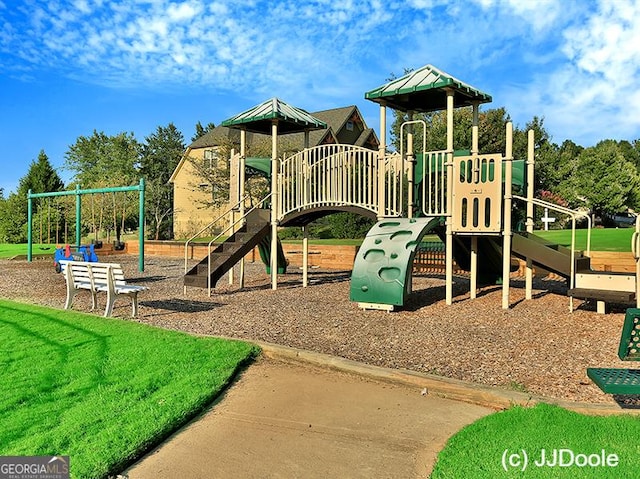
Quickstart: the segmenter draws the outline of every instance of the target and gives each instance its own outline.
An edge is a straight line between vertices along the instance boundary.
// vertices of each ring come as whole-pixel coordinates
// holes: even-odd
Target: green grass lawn
[[[466,427],[451,438],[441,452],[431,477],[437,479],[532,478],[572,478],[637,478],[640,467],[640,417],[623,415],[603,417],[581,415],[555,406],[541,404],[533,408],[516,407],[487,416]],[[570,451],[562,453],[565,463],[571,462],[571,453],[580,463],[585,460],[577,455],[605,454],[616,454],[619,460],[617,467],[564,466],[539,466],[534,463],[539,462],[543,448],[548,456],[554,450],[566,449]],[[522,451],[526,452],[528,464],[523,472],[524,456]],[[511,465],[520,463],[520,467],[510,466],[509,458],[513,454],[519,454],[511,459]],[[506,472],[503,465],[503,456],[507,465]],[[592,463],[597,461],[593,456]]]
[[[631,237],[635,228],[596,228],[591,230],[591,251],[631,252]],[[552,230],[548,231],[536,231],[535,234],[548,240],[561,245],[569,247],[571,244],[571,230]],[[586,246],[587,230],[576,230],[576,249],[581,250],[586,250]]]
[[[591,230],[591,251],[603,251],[626,252],[631,251],[631,236],[634,230],[633,228],[597,228]],[[554,243],[569,247],[571,244],[571,230],[552,230],[548,231],[536,231],[535,234],[546,239]],[[362,243],[363,239],[310,239],[309,243],[313,245],[354,245],[358,246]],[[587,230],[576,230],[576,248],[579,250],[586,250],[586,246]],[[428,234],[424,236],[423,241],[428,242],[440,242],[439,236],[432,234]],[[293,239],[291,240],[284,240],[283,243],[292,243],[297,244],[301,243],[302,239]]]
[[[0,455],[69,455],[73,478],[102,478],[121,471],[123,467],[206,407],[228,383],[240,366],[259,353],[257,347],[247,343],[211,338],[200,338],[117,319],[107,319],[95,316],[0,300],[0,451]]]
[[[0,243],[0,258],[10,258],[17,255],[27,255],[27,244],[14,244]],[[56,249],[56,245],[50,244],[33,244],[32,251],[33,255],[40,254],[48,254],[53,255]]]
[[[629,252],[633,228],[598,228],[592,229],[591,240],[591,250],[600,251]],[[536,231],[535,234],[555,243],[567,246],[571,245],[571,230],[551,230],[549,231]],[[0,244],[0,258],[7,258],[17,255],[27,255],[27,244]],[[361,245],[363,238],[358,239],[309,239],[309,245]],[[55,245],[39,244],[33,244],[33,254],[53,254],[55,250]],[[576,230],[576,249],[581,250],[586,250],[586,230]],[[441,241],[436,234],[426,234],[422,241]],[[301,244],[302,239],[289,239],[281,241],[286,244]],[[212,238],[198,238],[194,243],[198,244],[202,243],[207,244]],[[228,237],[224,236],[219,241],[223,241]]]

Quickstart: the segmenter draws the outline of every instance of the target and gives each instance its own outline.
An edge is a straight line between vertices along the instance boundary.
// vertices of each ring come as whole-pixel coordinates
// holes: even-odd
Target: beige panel
[[[622,291],[631,293],[635,292],[635,275],[630,274],[600,273],[576,273],[575,287],[583,289],[596,289],[602,291]]]
[[[454,157],[453,184],[453,217],[453,232],[475,234],[488,233],[495,234],[501,232],[502,188],[502,169],[503,157],[499,154],[488,154],[474,157],[470,156]]]

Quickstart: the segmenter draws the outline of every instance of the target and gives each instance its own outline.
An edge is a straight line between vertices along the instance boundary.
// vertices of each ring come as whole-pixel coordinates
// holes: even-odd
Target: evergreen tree
[[[45,152],[41,150],[37,159],[31,162],[29,169],[26,175],[20,179],[18,190],[18,194],[26,199],[26,195],[29,189],[33,193],[39,193],[55,191],[59,191],[64,188],[64,184],[58,174],[49,161],[48,157]]]
[[[41,150],[37,159],[32,161],[26,174],[21,178],[16,192],[10,194],[8,198],[0,200],[0,241],[13,243],[26,242],[27,238],[28,204],[27,194],[30,189],[32,193],[39,193],[62,190],[65,185],[51,164],[45,152]],[[44,215],[44,201],[33,200],[33,216]]]
[[[209,122],[206,126],[203,127],[202,122],[198,121],[195,126],[195,132],[191,139],[192,142],[196,140],[202,136],[215,128],[215,126],[213,122]]]

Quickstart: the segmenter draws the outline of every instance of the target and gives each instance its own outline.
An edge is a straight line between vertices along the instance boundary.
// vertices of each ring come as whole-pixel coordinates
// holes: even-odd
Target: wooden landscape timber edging
[[[309,245],[309,262],[310,268],[322,268],[344,270],[351,270],[359,247],[351,245]],[[635,261],[631,252],[605,252],[591,251],[591,266],[595,271],[635,272]],[[424,251],[416,254],[414,265],[414,273],[418,274],[439,273],[444,273],[445,269],[444,252],[438,251]],[[152,256],[163,256],[184,258],[184,243],[173,241],[145,241],[145,254]],[[298,267],[302,266],[302,244],[284,243],[283,248],[286,256],[291,266]],[[189,249],[189,257],[193,259],[204,258],[207,254],[207,245],[191,245]],[[127,241],[125,250],[128,254],[137,255],[139,250],[137,241]],[[246,261],[260,261],[259,253],[255,250],[246,256]],[[525,262],[519,260],[520,267],[514,276],[524,276],[525,268]],[[465,273],[454,264],[454,273],[459,274]],[[95,252],[100,255],[100,249]]]

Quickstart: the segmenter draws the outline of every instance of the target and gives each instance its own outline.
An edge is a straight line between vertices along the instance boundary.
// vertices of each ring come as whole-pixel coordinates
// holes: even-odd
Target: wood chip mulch
[[[576,311],[570,313],[565,283],[552,280],[534,280],[534,300],[524,301],[524,282],[522,278],[512,280],[509,311],[501,309],[501,286],[484,287],[474,301],[469,299],[467,277],[455,276],[454,305],[446,306],[444,278],[440,275],[414,277],[412,295],[407,306],[399,312],[365,311],[349,300],[349,271],[310,271],[310,287],[301,288],[301,272],[294,267],[290,273],[281,276],[278,290],[273,292],[262,264],[247,264],[247,276],[244,289],[228,285],[227,275],[220,281],[210,298],[205,290],[192,288],[184,296],[182,282],[184,264],[182,259],[146,256],[145,273],[137,272],[137,256],[118,256],[107,260],[121,263],[130,282],[150,286],[139,296],[140,312],[137,322],[192,333],[260,340],[338,356],[378,366],[407,369],[560,399],[598,403],[610,403],[629,399],[604,395],[586,376],[586,367],[630,367],[615,355],[625,312],[623,306],[606,315],[597,314],[593,305],[575,300]],[[39,260],[35,262],[0,260],[0,297],[59,308],[63,307],[65,296],[65,278],[55,273],[51,261]],[[117,300],[114,316],[130,321],[130,302],[125,298]],[[81,293],[76,297],[73,310],[89,311],[90,295]]]

